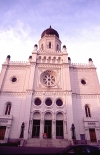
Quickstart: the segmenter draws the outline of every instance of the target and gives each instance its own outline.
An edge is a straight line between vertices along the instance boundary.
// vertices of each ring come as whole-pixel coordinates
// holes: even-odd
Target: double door
[[[33,120],[33,126],[32,137],[37,138],[39,138],[40,132],[40,120]]]
[[[4,140],[6,130],[6,126],[0,126],[0,140]]]
[[[63,121],[58,120],[57,122],[56,120],[56,138],[58,139],[62,139],[63,137]]]
[[[47,137],[47,138],[51,138],[52,128],[52,121],[50,120],[45,120],[44,129],[44,133],[46,133]]]
[[[91,142],[97,142],[96,136],[95,129],[89,129],[90,137]]]

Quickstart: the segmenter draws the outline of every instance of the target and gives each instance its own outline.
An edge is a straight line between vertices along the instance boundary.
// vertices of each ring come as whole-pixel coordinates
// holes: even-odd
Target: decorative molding
[[[3,64],[2,67],[2,69],[7,69],[8,65],[9,64]]]
[[[12,70],[16,70],[14,69],[19,70],[19,69],[22,70],[29,68],[28,69],[31,67],[26,65],[27,66],[20,66],[22,65],[18,66],[10,66],[12,65],[8,66],[9,71],[11,69]]]
[[[92,68],[88,67],[84,66],[86,67],[77,67],[79,66],[75,67],[69,66],[69,69],[72,71],[77,72],[75,71],[79,71],[84,72],[82,71],[89,72],[95,72],[96,68]]]
[[[30,65],[34,67],[35,65],[36,67],[36,62],[30,62]]]
[[[6,119],[7,120],[3,119],[0,119],[0,123],[8,123],[8,120]]]
[[[100,94],[80,94],[72,93],[72,97],[79,98],[100,98]]]
[[[83,68],[90,68],[94,69],[97,68],[93,65],[82,63],[84,64],[80,63],[72,63],[71,62],[70,67],[73,67],[78,68],[76,67]]]
[[[71,95],[73,93],[70,91],[63,91],[59,92],[61,91],[57,92],[53,92],[49,91],[51,92],[44,91],[46,92],[41,91],[37,91],[32,94],[39,96],[40,94],[40,96],[43,95],[47,96],[58,95]]]
[[[39,67],[48,68],[48,69],[51,68],[49,69],[54,68],[52,69],[57,68],[58,68],[58,69],[62,67],[62,65],[61,64],[57,65],[59,64],[48,64],[50,63],[46,64],[42,64],[44,63],[40,64],[40,63],[36,65]]]
[[[47,56],[47,52],[49,54],[53,54],[56,55],[54,54],[62,55],[63,53],[63,51],[53,51],[49,50],[51,51],[48,50],[48,52],[43,50],[39,50],[37,51],[38,55],[41,54],[46,54]]]
[[[26,94],[26,92],[9,92],[3,91],[5,92],[0,92],[0,95],[4,95],[5,97],[5,95],[10,96],[25,96]]]

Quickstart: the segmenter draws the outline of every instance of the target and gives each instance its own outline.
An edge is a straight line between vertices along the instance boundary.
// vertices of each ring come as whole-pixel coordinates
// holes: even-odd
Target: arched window
[[[89,105],[85,105],[85,109],[86,117],[91,117],[91,114]]]
[[[10,115],[11,109],[11,103],[9,103],[11,102],[7,103],[5,113],[5,115]]]
[[[57,43],[57,47],[56,49],[58,52],[59,49],[59,45]]]
[[[43,49],[43,44],[41,44],[41,48],[43,51],[44,47]]]
[[[49,48],[51,48],[51,42],[49,42]]]

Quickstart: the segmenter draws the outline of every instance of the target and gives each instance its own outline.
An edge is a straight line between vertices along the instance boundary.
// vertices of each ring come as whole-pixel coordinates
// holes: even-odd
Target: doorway
[[[89,129],[90,137],[91,142],[97,142],[96,136],[95,129]]]
[[[45,120],[44,130],[44,134],[45,132],[47,134],[47,138],[51,138],[52,128],[52,121],[50,120]]]
[[[63,121],[61,120],[57,120],[56,123],[56,138],[59,139],[63,139]]]
[[[6,128],[6,126],[0,126],[0,140],[4,140]]]
[[[39,138],[40,132],[40,120],[33,120],[33,127],[32,134],[32,138]]]

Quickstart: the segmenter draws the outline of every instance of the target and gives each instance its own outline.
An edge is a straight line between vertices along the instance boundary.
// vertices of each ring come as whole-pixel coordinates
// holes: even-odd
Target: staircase
[[[24,146],[29,147],[60,147],[58,148],[62,147],[60,148],[65,147],[69,145],[70,145],[70,141],[63,139],[44,139],[30,138],[32,139],[28,139],[26,142],[26,144],[24,144]]]

